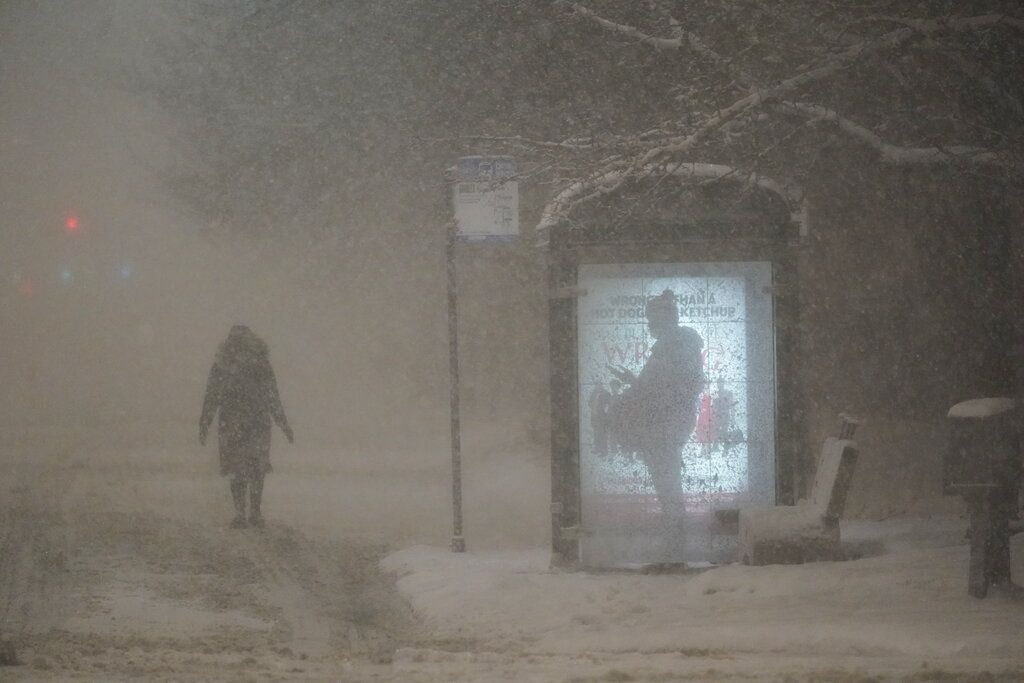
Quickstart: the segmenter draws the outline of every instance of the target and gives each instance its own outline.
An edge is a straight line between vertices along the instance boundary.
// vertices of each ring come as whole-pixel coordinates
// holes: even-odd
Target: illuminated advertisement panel
[[[582,526],[580,559],[588,566],[618,566],[651,562],[724,561],[730,557],[736,542],[726,529],[730,510],[753,503],[773,504],[775,488],[774,360],[770,262],[630,264],[581,265],[579,269],[578,334]]]

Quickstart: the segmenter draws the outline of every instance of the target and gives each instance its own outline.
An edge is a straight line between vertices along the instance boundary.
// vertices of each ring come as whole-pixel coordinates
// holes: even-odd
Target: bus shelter
[[[724,180],[696,185],[663,179],[640,180],[624,191],[587,204],[548,228],[549,299],[553,565],[601,569],[732,561],[736,546],[736,510],[745,505],[792,503],[803,436],[799,407],[797,315],[797,251],[802,229],[790,200],[747,182]]]

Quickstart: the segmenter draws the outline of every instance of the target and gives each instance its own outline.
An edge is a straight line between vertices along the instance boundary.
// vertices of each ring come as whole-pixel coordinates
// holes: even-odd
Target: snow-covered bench
[[[739,515],[738,557],[745,564],[757,565],[772,564],[793,564],[839,557],[840,541],[839,521],[844,509],[857,458],[856,443],[848,438],[829,437],[824,442],[809,499],[792,506],[741,509]]]

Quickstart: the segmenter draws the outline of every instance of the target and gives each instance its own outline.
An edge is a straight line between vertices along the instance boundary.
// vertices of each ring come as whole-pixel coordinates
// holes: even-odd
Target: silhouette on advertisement
[[[648,329],[655,342],[642,369],[636,374],[621,366],[606,366],[614,378],[608,384],[611,390],[600,386],[591,394],[590,403],[596,453],[606,457],[612,449],[637,457],[646,467],[655,491],[666,531],[680,532],[684,510],[682,495],[682,449],[690,437],[696,423],[699,397],[704,385],[702,350],[704,341],[694,329],[679,325],[678,297],[667,288],[662,294],[649,299],[645,307]]]

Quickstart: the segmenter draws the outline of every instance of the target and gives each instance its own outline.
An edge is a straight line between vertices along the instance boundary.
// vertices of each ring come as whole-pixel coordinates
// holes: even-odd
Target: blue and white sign
[[[516,165],[513,157],[501,156],[492,157],[471,156],[458,159],[453,190],[454,214],[460,238],[471,240],[498,239],[509,239],[519,236],[518,183],[516,179]]]

